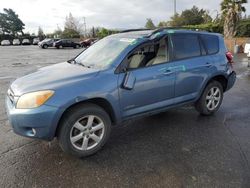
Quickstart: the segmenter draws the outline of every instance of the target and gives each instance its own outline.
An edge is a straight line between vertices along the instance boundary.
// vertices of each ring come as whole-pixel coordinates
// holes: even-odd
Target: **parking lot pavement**
[[[16,78],[33,71],[41,67],[67,60],[79,53],[83,49],[65,49],[61,50],[53,49],[42,50],[35,46],[26,46],[24,47],[0,47],[0,158],[0,187],[119,187],[250,187],[250,71],[247,67],[247,59],[241,55],[236,59],[237,81],[235,87],[225,94],[223,103],[218,113],[211,117],[200,116],[191,106],[187,106],[175,109],[153,116],[128,122],[120,126],[114,127],[110,140],[100,152],[93,156],[83,159],[77,159],[67,155],[61,151],[56,140],[50,143],[21,137],[14,134],[7,120],[4,107],[4,99],[9,83]]]

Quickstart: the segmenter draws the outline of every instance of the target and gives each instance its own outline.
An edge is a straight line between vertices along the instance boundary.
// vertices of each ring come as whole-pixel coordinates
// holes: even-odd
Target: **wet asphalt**
[[[34,71],[41,67],[67,60],[79,53],[83,49],[51,49],[43,50],[35,46],[0,47],[0,187],[104,187],[238,187],[250,187],[250,68],[247,68],[247,58],[243,55],[237,56],[235,67],[238,75],[235,87],[225,94],[223,104],[218,112],[214,116],[208,117],[201,116],[190,106],[181,107],[156,115],[131,121],[113,128],[111,137],[103,149],[95,155],[82,159],[77,159],[62,152],[56,139],[50,142],[29,139],[14,134],[8,122],[5,110],[4,99],[10,82],[19,77]]]

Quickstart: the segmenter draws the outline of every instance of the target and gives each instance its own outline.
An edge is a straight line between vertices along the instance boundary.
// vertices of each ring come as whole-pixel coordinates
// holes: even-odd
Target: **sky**
[[[93,26],[97,26],[116,29],[140,28],[144,26],[147,18],[152,18],[152,19],[156,25],[161,21],[168,21],[174,13],[174,0],[0,0],[0,12],[2,12],[4,8],[10,8],[14,10],[25,24],[25,32],[37,33],[39,25],[41,26],[45,33],[53,32],[57,27],[63,28],[66,16],[71,12],[73,16],[81,19],[86,16],[87,29]],[[204,9],[208,9],[214,18],[219,10],[220,12],[220,0],[176,0],[177,6],[177,12],[181,13],[182,10],[190,8],[194,5]],[[245,6],[247,10],[246,14],[250,16],[250,3],[246,3]]]

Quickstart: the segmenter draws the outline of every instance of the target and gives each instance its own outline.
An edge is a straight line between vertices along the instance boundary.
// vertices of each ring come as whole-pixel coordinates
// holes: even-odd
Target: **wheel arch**
[[[208,81],[207,85],[208,84],[212,81],[217,81],[222,85],[224,93],[226,91],[228,82],[227,78],[223,75],[218,75],[213,77]]]
[[[228,81],[225,75],[221,74],[217,75],[215,75],[208,79],[205,83],[201,89],[201,90],[195,101],[196,101],[200,98],[208,84],[212,82],[213,81],[218,81],[220,84],[221,82],[221,84],[223,88],[223,92],[225,92],[227,88],[228,82]]]
[[[104,109],[108,114],[110,118],[113,125],[116,124],[117,120],[117,118],[113,108],[109,101],[103,98],[91,98],[93,99],[89,99],[82,101],[80,101],[69,106],[62,114],[57,124],[55,132],[55,136],[57,136],[60,128],[60,124],[62,120],[65,115],[66,114],[72,109],[78,106],[89,103],[90,104],[94,104]]]

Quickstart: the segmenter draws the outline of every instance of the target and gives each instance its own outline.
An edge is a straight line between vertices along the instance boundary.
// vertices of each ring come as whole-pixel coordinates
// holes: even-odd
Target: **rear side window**
[[[177,35],[172,35],[173,51],[173,56],[174,60],[182,59],[187,58],[200,56],[201,55],[201,51],[199,41],[198,35],[192,34],[175,34]]]
[[[201,38],[207,49],[208,54],[214,54],[218,52],[219,50],[219,41],[217,36],[209,35],[201,35]]]

